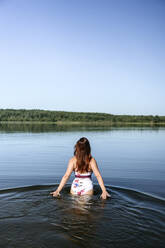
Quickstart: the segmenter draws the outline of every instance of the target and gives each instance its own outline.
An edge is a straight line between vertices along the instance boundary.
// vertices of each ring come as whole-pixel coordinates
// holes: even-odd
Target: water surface
[[[0,137],[0,218],[1,225],[0,240],[0,247],[87,247],[164,247],[165,239],[165,180],[165,155],[164,150],[165,128],[149,128],[143,127],[139,128],[115,127],[107,128],[95,127],[59,128],[52,125],[18,128],[1,126]],[[69,159],[72,155],[74,144],[83,135],[90,140],[92,148],[92,154],[97,161],[108,191],[111,193],[112,198],[105,201],[100,199],[101,191],[94,176],[93,177],[95,191],[93,197],[74,197],[69,194],[70,185],[74,177],[73,174],[62,192],[60,198],[53,198],[50,194],[57,186],[66,168]]]

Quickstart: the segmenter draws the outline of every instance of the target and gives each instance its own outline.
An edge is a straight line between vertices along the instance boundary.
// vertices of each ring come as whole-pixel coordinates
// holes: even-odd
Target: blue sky
[[[44,109],[89,112],[103,112],[115,114],[140,114],[165,115],[165,14],[165,0],[159,0],[37,0],[0,0],[0,108],[9,108]]]

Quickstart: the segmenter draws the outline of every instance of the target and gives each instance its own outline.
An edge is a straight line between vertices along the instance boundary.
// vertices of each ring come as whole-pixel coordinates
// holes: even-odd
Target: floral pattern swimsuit
[[[77,172],[75,172],[75,179],[73,180],[71,188],[74,193],[74,194],[79,195],[83,195],[87,193],[88,191],[93,190],[93,183],[91,179],[91,176],[92,172],[89,172],[81,174]]]

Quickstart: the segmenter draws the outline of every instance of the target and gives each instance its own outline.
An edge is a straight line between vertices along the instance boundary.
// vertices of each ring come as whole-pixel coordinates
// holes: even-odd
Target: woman
[[[86,195],[84,194],[92,195],[93,193],[93,184],[91,178],[92,171],[94,173],[102,190],[101,198],[105,199],[111,195],[106,191],[106,190],[105,186],[97,165],[96,161],[91,155],[91,149],[90,144],[87,138],[83,137],[77,141],[77,142],[75,146],[74,155],[74,157],[73,157],[69,160],[68,167],[56,191],[52,192],[51,194],[55,197],[60,196],[60,192],[68,180],[70,176],[73,171],[75,172],[75,179],[73,180],[71,188],[70,193],[74,195]]]

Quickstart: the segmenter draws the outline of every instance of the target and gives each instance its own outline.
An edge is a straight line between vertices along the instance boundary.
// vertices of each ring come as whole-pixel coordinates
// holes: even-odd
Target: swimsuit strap
[[[92,172],[84,173],[80,174],[82,173],[75,172],[75,177],[80,178],[91,178],[91,176]]]
[[[80,175],[75,175],[76,178],[91,178],[91,175],[84,176]]]

